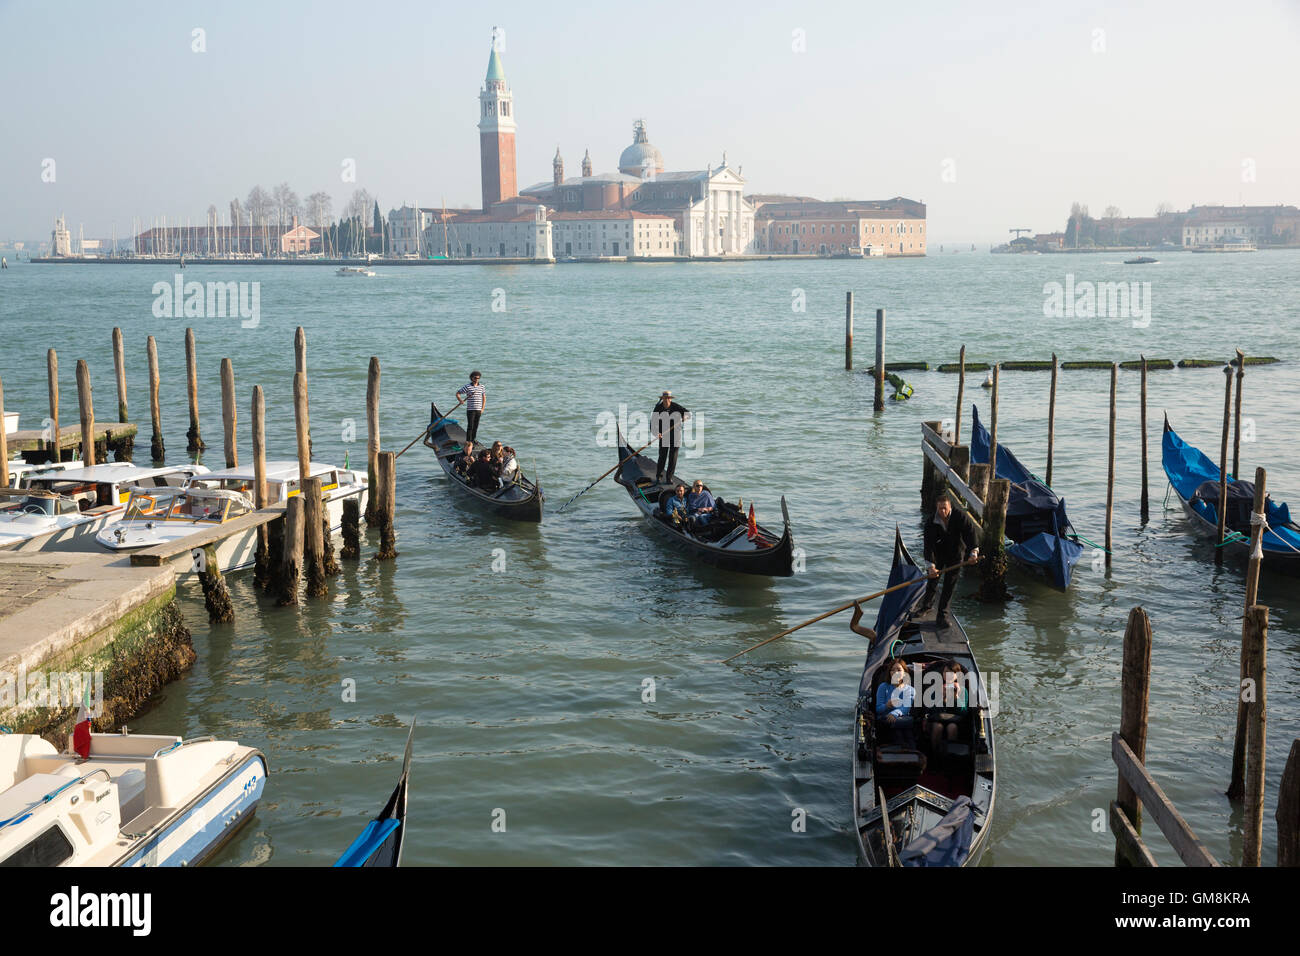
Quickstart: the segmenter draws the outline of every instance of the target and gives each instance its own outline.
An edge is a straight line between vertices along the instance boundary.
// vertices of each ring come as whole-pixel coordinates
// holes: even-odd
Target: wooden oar
[[[399,458],[418,441],[427,435],[430,427],[428,424],[423,431],[395,456],[395,458]],[[453,412],[463,403],[464,399],[463,398],[446,414]],[[440,421],[444,420],[448,415],[444,415],[436,421]]]
[[[611,474],[628,461],[635,457],[651,443],[661,435],[657,434],[630,455],[620,461],[614,466],[595,480],[584,489],[576,494],[557,510],[557,514],[561,512],[580,496],[590,490],[604,478]]]
[[[805,627],[853,607],[856,604],[863,603],[913,585],[924,578],[901,583],[866,596],[855,601],[851,601],[811,619],[806,621],[718,662],[724,664],[765,645]],[[963,561],[940,570],[933,576],[938,577],[964,566],[967,562]]]

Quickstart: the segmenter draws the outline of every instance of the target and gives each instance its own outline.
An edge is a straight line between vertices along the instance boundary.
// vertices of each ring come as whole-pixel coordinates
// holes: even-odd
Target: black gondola
[[[488,491],[473,486],[455,470],[454,461],[463,451],[467,436],[462,426],[440,414],[435,403],[431,405],[431,420],[424,438],[424,444],[434,450],[440,466],[455,485],[494,514],[514,520],[533,522],[541,522],[544,497],[539,482],[526,479],[520,466],[513,481],[496,490]],[[491,441],[478,440],[475,448],[491,447]]]
[[[615,477],[657,533],[694,558],[721,569],[759,575],[788,576],[793,574],[794,546],[785,499],[781,499],[784,530],[779,536],[760,526],[752,537],[749,532],[748,518],[736,504],[716,499],[716,510],[709,524],[700,529],[687,530],[671,524],[662,506],[678,484],[693,484],[675,479],[672,483],[656,483],[656,462],[634,452],[620,433],[618,437],[618,453],[621,464]]]
[[[396,867],[400,865],[407,807],[409,773],[415,724],[413,718],[407,740],[400,779],[385,806],[348,848],[334,865],[335,867],[368,868]]]
[[[936,629],[933,613],[917,610],[925,589],[925,573],[917,567],[897,532],[889,585],[914,583],[885,597],[876,622],[877,639],[867,653],[854,716],[853,799],[854,830],[861,858],[870,866],[974,866],[987,843],[995,796],[995,763],[992,724],[987,697],[964,629],[954,616],[948,628]],[[914,727],[897,729],[876,718],[875,698],[894,658],[902,659],[910,670],[916,697],[911,713]],[[969,707],[960,712],[942,697],[942,669],[948,661],[962,665]],[[953,742],[941,738],[937,754],[920,726],[922,718],[939,719],[940,713],[956,719],[957,735]]]

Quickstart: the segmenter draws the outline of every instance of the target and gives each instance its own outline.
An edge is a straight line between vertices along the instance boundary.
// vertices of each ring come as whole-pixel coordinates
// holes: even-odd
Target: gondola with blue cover
[[[1162,463],[1169,482],[1197,533],[1213,540],[1218,538],[1219,467],[1197,448],[1183,441],[1171,427],[1166,414],[1162,442]],[[1300,574],[1300,527],[1291,518],[1288,506],[1265,497],[1265,519],[1268,526],[1261,539],[1264,566],[1279,569],[1291,574]],[[1236,479],[1227,474],[1227,503],[1225,511],[1226,540],[1223,546],[1225,551],[1242,555],[1249,555],[1255,488],[1254,482]]]
[[[854,718],[853,799],[854,831],[861,859],[870,866],[968,866],[977,863],[987,843],[995,796],[995,756],[991,711],[967,635],[954,616],[945,627],[937,627],[933,611],[917,610],[925,591],[926,575],[915,563],[897,531],[889,586],[910,584],[884,597],[875,625],[876,638],[868,652],[860,682]],[[877,719],[874,705],[878,689],[895,658],[905,661],[916,691],[912,729],[904,732]],[[941,738],[938,753],[920,726],[921,719],[952,710],[937,693],[945,663],[959,663],[964,670],[969,706],[957,715],[957,736],[951,741]]]
[[[413,718],[408,735],[400,778],[388,801],[380,812],[335,863],[334,867],[361,868],[383,868],[400,866],[407,808],[409,773],[415,722]]]
[[[1084,551],[1066,513],[1064,499],[1031,473],[1005,445],[998,444],[996,477],[1009,480],[1011,484],[1006,516],[1005,534],[1014,543],[1006,549],[1008,556],[1025,566],[1042,571],[1054,586],[1064,590],[1069,586],[1073,568]],[[973,415],[970,457],[971,464],[987,464],[989,459],[990,435],[980,421],[977,406],[972,406]]]

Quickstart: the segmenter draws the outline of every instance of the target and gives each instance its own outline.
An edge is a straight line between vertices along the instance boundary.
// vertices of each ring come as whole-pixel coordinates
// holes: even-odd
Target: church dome
[[[659,150],[649,143],[644,122],[639,120],[634,125],[634,142],[622,152],[619,162],[619,171],[626,175],[640,177],[650,172],[656,174],[664,172],[663,158]]]

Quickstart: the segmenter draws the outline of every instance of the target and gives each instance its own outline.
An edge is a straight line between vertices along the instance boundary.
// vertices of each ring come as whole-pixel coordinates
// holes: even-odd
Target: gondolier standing
[[[691,413],[683,406],[674,402],[671,391],[665,390],[653,410],[650,421],[651,434],[658,434],[660,441],[660,449],[656,472],[656,484],[671,483],[677,462],[677,456],[682,440],[683,422],[691,417]]]
[[[979,554],[973,525],[963,511],[954,513],[951,501],[946,494],[939,497],[933,517],[926,525],[924,535],[924,557],[929,563],[929,574],[922,611],[928,611],[932,605],[938,584],[938,568],[957,564],[964,559],[967,564],[975,564]],[[936,627],[943,628],[949,626],[947,610],[961,569],[955,568],[943,575],[943,583],[936,615]]]
[[[482,414],[486,406],[486,396],[485,387],[480,384],[481,373],[476,370],[470,373],[469,383],[461,387],[456,394],[460,398],[464,398],[466,402],[466,431],[467,439],[472,442],[476,440],[478,426]]]

